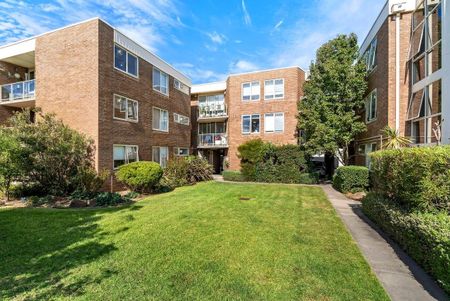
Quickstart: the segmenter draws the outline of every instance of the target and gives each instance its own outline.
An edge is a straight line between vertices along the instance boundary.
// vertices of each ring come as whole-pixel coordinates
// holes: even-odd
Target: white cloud
[[[229,65],[229,69],[230,73],[241,73],[245,72],[254,71],[260,69],[260,66],[256,64],[246,60],[236,60],[238,61],[234,62]]]
[[[196,83],[201,83],[217,81],[221,81],[226,80],[227,74],[219,73],[215,71],[195,66],[190,63],[174,63],[174,67],[181,71],[192,79]]]
[[[244,16],[244,23],[247,25],[251,25],[252,23],[250,15],[247,10],[246,5],[244,0],[241,0],[241,4]]]
[[[217,33],[216,31],[215,31],[211,33],[207,33],[208,37],[210,38],[213,43],[219,44],[223,44],[226,40],[227,39],[225,35]]]
[[[40,8],[45,12],[53,12],[58,11],[62,8],[61,7],[48,3],[43,3],[45,4],[40,4]]]
[[[274,31],[275,30],[279,29],[284,22],[284,20],[280,20],[274,27]]]

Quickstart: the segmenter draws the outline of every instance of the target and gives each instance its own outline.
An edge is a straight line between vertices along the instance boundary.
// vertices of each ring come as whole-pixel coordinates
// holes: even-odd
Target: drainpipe
[[[391,9],[392,13],[396,14],[395,18],[396,20],[396,42],[395,59],[396,63],[395,72],[396,72],[395,76],[396,80],[395,79],[396,84],[395,91],[395,127],[396,131],[399,131],[400,125],[400,29],[401,13],[406,9],[402,6],[407,2],[401,2],[403,3],[394,4]]]

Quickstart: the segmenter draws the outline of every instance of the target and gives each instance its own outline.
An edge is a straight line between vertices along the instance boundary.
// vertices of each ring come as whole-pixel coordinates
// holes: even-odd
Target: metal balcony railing
[[[199,118],[203,118],[220,117],[226,117],[227,115],[227,106],[224,104],[211,104],[213,105],[200,106],[199,109]]]
[[[35,98],[35,79],[31,80],[2,85],[0,86],[1,92],[1,97],[0,101],[3,102],[21,100],[27,100]]]
[[[198,134],[198,147],[227,147],[228,145],[228,139],[227,134],[223,133],[209,133],[205,134]]]

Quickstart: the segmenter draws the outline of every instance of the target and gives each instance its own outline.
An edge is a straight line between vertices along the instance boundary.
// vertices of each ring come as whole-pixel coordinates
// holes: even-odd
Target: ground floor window
[[[365,166],[370,167],[370,163],[371,161],[370,156],[369,154],[377,150],[377,143],[369,143],[367,144],[360,144],[359,147],[358,151],[360,155],[363,155],[365,159]]]
[[[159,163],[161,166],[161,167],[165,168],[167,166],[168,156],[168,147],[163,147],[157,146],[152,148],[152,161]]]
[[[189,155],[189,148],[180,147],[176,147],[175,149],[174,147],[174,152],[175,156],[177,156],[184,157]]]
[[[113,168],[117,168],[122,165],[138,161],[138,146],[126,145],[114,145],[113,148]]]

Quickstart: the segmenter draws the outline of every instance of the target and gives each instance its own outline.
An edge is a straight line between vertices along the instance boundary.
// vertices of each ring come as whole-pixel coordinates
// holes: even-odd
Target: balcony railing
[[[10,84],[6,84],[1,86],[1,102],[13,101],[20,100],[27,100],[35,98],[35,79],[31,80],[19,82]]]
[[[227,115],[227,108],[225,104],[211,104],[213,105],[200,106],[199,109],[199,118],[203,118],[226,117]]]
[[[206,134],[199,134],[198,137],[198,147],[227,147],[228,145],[228,139],[227,134],[223,133],[208,133]]]

